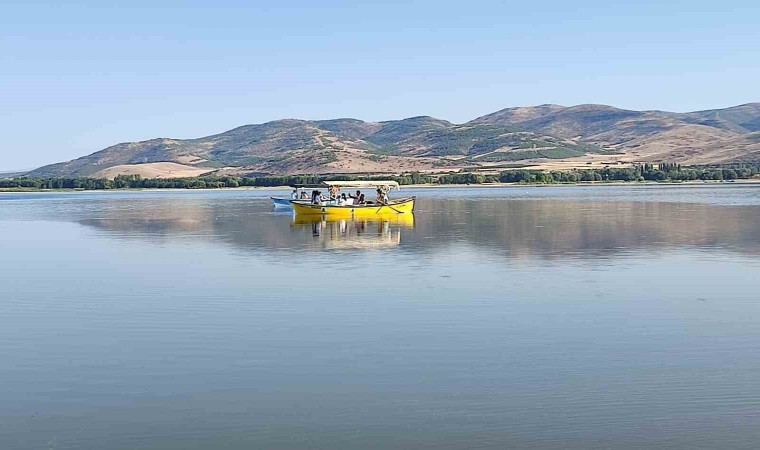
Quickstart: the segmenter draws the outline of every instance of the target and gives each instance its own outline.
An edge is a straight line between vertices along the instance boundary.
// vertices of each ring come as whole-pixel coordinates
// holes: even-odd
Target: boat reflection
[[[296,231],[301,230],[305,233],[310,232],[313,242],[319,247],[325,249],[379,249],[397,246],[400,244],[402,229],[414,227],[414,216],[410,213],[404,214],[384,215],[370,219],[330,219],[326,217],[314,217],[294,216],[290,227]]]

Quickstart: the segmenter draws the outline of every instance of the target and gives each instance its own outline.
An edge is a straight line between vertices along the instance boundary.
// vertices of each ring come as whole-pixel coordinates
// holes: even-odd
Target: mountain
[[[514,161],[532,158],[557,158],[604,152],[601,148],[551,136],[488,123],[459,125],[430,117],[415,117],[397,121],[365,122],[354,119],[311,121],[289,119],[239,127],[223,133],[196,139],[183,140],[162,138],[139,142],[118,144],[82,158],[42,167],[31,172],[30,176],[114,176],[118,173],[140,173],[146,176],[191,176],[206,172],[233,173],[257,172],[272,173],[314,173],[393,172],[463,167],[501,161]]]
[[[15,177],[24,175],[27,171],[0,171],[0,179],[9,178],[13,178]]]
[[[593,167],[601,165],[665,161],[699,164],[760,160],[760,102],[730,108],[682,113],[659,111],[635,111],[590,104],[567,107],[553,104],[502,109],[461,125],[427,116],[380,122],[369,122],[348,118],[312,121],[289,119],[238,127],[220,134],[193,139],[160,139],[118,144],[84,157],[39,168],[28,174],[32,176],[81,176],[112,177],[120,173],[133,173],[154,177],[193,176],[209,172],[223,174],[262,173],[288,174],[303,173],[384,173],[408,171],[440,171],[463,169],[496,170],[517,163],[538,167]]]
[[[683,114],[685,118],[699,124],[720,128],[727,129],[741,133],[748,133],[760,131],[760,103],[753,103],[717,110],[709,110]]]
[[[756,161],[759,149],[755,139],[747,135],[760,130],[760,103],[753,103],[728,108],[684,113],[676,113],[661,111],[631,111],[604,105],[591,104],[566,107],[555,105],[521,108],[509,108],[475,119],[474,123],[505,125],[517,127],[534,132],[554,135],[577,142],[587,143],[620,153],[630,160],[653,161],[672,161],[686,163],[721,163],[739,161]],[[718,151],[729,147],[732,151]]]

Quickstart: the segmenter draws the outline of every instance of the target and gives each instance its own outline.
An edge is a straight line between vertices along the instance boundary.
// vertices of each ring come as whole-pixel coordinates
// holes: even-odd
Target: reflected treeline
[[[167,199],[142,205],[137,200],[126,210],[122,200],[114,200],[118,208],[102,208],[99,216],[80,219],[80,223],[101,229],[121,238],[149,237],[153,240],[159,238],[192,237],[211,242],[221,242],[242,250],[291,250],[395,248],[411,252],[422,252],[464,243],[481,251],[496,252],[512,259],[537,258],[609,257],[628,251],[671,249],[677,247],[719,249],[754,255],[760,253],[760,206],[722,206],[702,204],[639,202],[578,201],[555,199],[441,199],[419,198],[413,220],[347,221],[294,221],[291,215],[272,212],[268,203],[258,199],[227,201],[191,198]]]
[[[609,256],[624,251],[670,249],[677,247],[720,248],[745,253],[757,254],[760,249],[760,206],[722,206],[699,204],[644,202],[576,201],[556,199],[509,200],[489,199],[478,200],[456,199],[432,199],[421,204],[416,232],[425,235],[438,233],[443,229],[450,240],[460,240],[505,253],[512,257],[541,257],[548,258],[587,255]]]

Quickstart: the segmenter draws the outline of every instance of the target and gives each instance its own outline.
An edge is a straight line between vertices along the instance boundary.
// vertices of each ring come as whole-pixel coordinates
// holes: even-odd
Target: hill
[[[243,126],[215,135],[193,139],[162,138],[139,142],[122,143],[74,160],[42,167],[31,172],[31,176],[91,176],[112,177],[120,173],[138,174],[148,177],[190,176],[208,172],[240,174],[249,172],[283,174],[314,173],[386,173],[408,171],[437,171],[473,168],[484,170],[502,168],[516,163],[548,167],[582,167],[589,164],[617,164],[666,161],[700,164],[759,160],[760,102],[722,109],[682,113],[659,111],[632,111],[604,105],[581,105],[569,107],[554,105],[508,108],[460,125],[427,116],[380,122],[368,122],[349,118],[313,121],[290,119]]]
[[[4,171],[6,172],[0,172],[0,179],[7,179],[16,177],[24,175],[25,172],[21,171],[12,171],[14,172],[8,171]]]
[[[261,172],[283,174],[320,173],[392,172],[487,165],[497,161],[513,161],[531,158],[563,158],[604,151],[595,146],[494,124],[470,124],[458,125],[429,117],[415,117],[397,121],[365,122],[353,118],[322,121],[280,120],[257,125],[247,125],[216,135],[195,139],[183,140],[162,138],[139,142],[119,144],[87,156],[70,161],[42,167],[31,172],[31,176],[115,176],[118,171],[111,168],[119,167],[144,176],[155,176],[155,163],[173,163],[173,171],[230,173]]]
[[[760,103],[753,103],[728,108],[684,113],[676,113],[661,111],[638,111],[626,110],[604,105],[581,105],[570,107],[563,107],[556,105],[543,105],[538,107],[510,108],[475,119],[474,123],[509,125],[538,133],[552,134],[575,142],[593,144],[619,154],[613,160],[626,162],[637,161],[670,161],[692,164],[724,163],[757,160],[757,148],[753,138],[745,136],[760,130]],[[729,151],[717,151],[724,148]]]

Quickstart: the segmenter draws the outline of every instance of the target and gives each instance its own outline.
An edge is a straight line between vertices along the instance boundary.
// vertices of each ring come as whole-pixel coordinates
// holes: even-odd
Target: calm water
[[[760,186],[725,185],[708,187],[558,187],[418,190],[418,207],[413,221],[294,223],[288,214],[273,212],[266,191],[241,191],[38,194],[0,194],[0,449],[279,449],[418,448],[756,448],[760,439]]]

